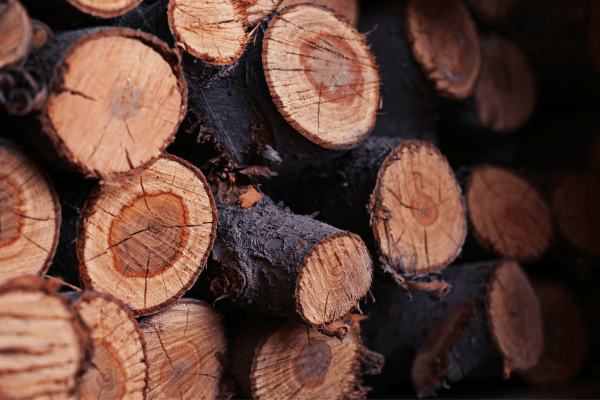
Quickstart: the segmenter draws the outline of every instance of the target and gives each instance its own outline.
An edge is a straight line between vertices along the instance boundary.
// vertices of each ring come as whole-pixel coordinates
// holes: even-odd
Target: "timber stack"
[[[0,397],[14,399],[156,399],[307,398],[342,399],[492,395],[535,397],[550,383],[571,396],[600,396],[600,385],[591,376],[600,358],[596,341],[600,274],[600,128],[595,111],[600,103],[600,7],[585,0],[551,0],[552,8],[535,0],[102,0],[0,0]],[[516,376],[511,387],[503,381]]]

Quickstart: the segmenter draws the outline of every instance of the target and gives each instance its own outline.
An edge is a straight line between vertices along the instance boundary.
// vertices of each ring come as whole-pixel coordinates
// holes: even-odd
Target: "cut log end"
[[[264,39],[262,56],[265,75],[272,96],[278,109],[287,121],[299,132],[313,142],[325,148],[337,150],[353,148],[366,138],[374,126],[379,102],[379,78],[374,58],[370,53],[364,37],[335,13],[322,7],[302,4],[288,7],[272,19]]]
[[[94,0],[66,0],[72,5],[83,12],[101,18],[114,18],[127,12],[138,6],[143,0],[106,0],[102,1]]]
[[[32,39],[31,44],[33,52],[37,51],[51,42],[53,38],[53,33],[49,26],[42,22],[37,20],[32,20]]]
[[[287,0],[283,0],[279,6],[279,10],[294,4],[309,3],[326,7],[333,10],[345,18],[351,25],[356,27],[358,23],[360,12],[360,7],[359,0]]]
[[[296,295],[298,311],[302,318],[314,326],[320,326],[342,318],[357,306],[358,302],[365,296],[371,286],[372,278],[372,260],[364,243],[357,235],[350,233],[338,233],[328,237],[314,246],[303,262],[296,288]]]
[[[552,197],[552,208],[557,224],[558,229],[563,237],[577,250],[593,256],[600,256],[600,212],[598,206],[600,202],[600,179],[592,172],[578,174],[568,174],[554,191]]]
[[[588,351],[589,335],[580,311],[571,291],[562,283],[557,281],[542,281],[534,283],[533,287],[541,305],[544,327],[544,352],[538,364],[527,372],[525,376],[528,381],[538,384],[547,384],[568,382],[575,377],[583,365]]]
[[[499,256],[513,257],[522,262],[530,262],[540,257],[549,247],[553,234],[550,208],[537,190],[528,182],[512,171],[499,166],[483,165],[474,170],[466,186],[467,207],[475,236],[482,245]]]
[[[26,10],[18,0],[8,0],[0,3],[0,68],[7,65],[16,64],[20,62],[28,56],[32,38],[32,23]]]
[[[171,305],[193,284],[204,267],[214,241],[217,222],[217,211],[208,185],[201,172],[189,164],[173,156],[163,156],[135,179],[116,184],[99,186],[92,194],[85,209],[77,249],[82,280],[87,288],[112,294],[130,306],[136,315],[150,314]]]
[[[142,333],[130,309],[119,300],[108,294],[92,292],[85,292],[75,302],[75,308],[91,332],[91,337],[94,348],[91,364],[86,371],[80,385],[81,399],[145,398],[148,374],[148,369],[145,346]]]
[[[195,399],[208,399],[221,398],[221,380],[228,357],[228,350],[222,318],[216,310],[205,302],[189,299],[182,299],[169,308],[142,321],[141,325],[146,343],[149,363],[148,399],[163,399],[175,395],[180,398]]]
[[[248,39],[248,34],[244,28],[247,21],[247,14],[243,3],[238,0],[211,0],[207,1],[185,0],[171,0],[168,9],[169,25],[174,35],[176,44],[186,52],[209,64],[218,65],[231,65],[240,57],[244,50]]]
[[[445,157],[430,143],[419,141],[407,141],[395,148],[385,160],[379,172],[376,186],[371,199],[371,224],[380,256],[387,265],[396,271],[409,275],[423,275],[443,269],[455,259],[460,252],[467,233],[466,213],[461,190]]]
[[[177,129],[185,114],[187,103],[187,89],[179,62],[179,56],[159,40],[147,34],[127,29],[106,29],[86,36],[73,44],[55,70],[54,84],[42,119],[44,130],[56,146],[59,154],[67,163],[86,175],[108,179],[114,176],[130,175],[133,169],[140,168],[155,160],[172,140]]]
[[[4,311],[1,318],[2,330],[0,334],[0,397],[14,399],[66,399],[76,398],[79,380],[91,352],[91,344],[88,331],[65,297],[52,293],[57,289],[39,277],[27,276],[9,281],[0,287],[0,308]]]
[[[58,242],[60,224],[61,220],[60,205],[51,181],[41,169],[15,145],[0,138],[0,208],[0,262],[2,266],[0,270],[0,282],[22,275],[37,274],[44,274],[52,261]]]
[[[250,26],[254,26],[259,23],[264,19],[275,12],[279,8],[281,8],[282,0],[243,0],[243,2],[247,8],[246,11],[248,16],[247,19],[247,24]]]
[[[479,19],[487,23],[501,23],[509,14],[509,13],[520,0],[465,0],[465,2],[468,6]]]
[[[497,263],[493,270],[487,287],[486,302],[487,317],[493,342],[504,360],[504,377],[508,378],[512,370],[525,371],[535,366],[542,356],[544,339],[542,315],[539,301],[533,288],[530,283],[528,278],[517,262],[509,259],[503,259]]]
[[[481,55],[477,31],[469,12],[462,2],[458,0],[413,0],[408,3],[406,18],[406,23],[409,39],[412,44],[412,51],[417,61],[421,64],[430,80],[434,82],[436,90],[443,96],[459,99],[464,99],[471,94],[480,71]]]
[[[474,90],[474,100],[479,120],[483,127],[498,132],[509,132],[520,128],[531,116],[535,108],[536,96],[536,88],[533,73],[524,54],[514,43],[496,34],[480,35],[482,54],[481,73]]]

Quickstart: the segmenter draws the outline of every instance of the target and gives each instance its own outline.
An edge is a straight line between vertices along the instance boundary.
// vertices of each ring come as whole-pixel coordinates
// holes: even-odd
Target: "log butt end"
[[[66,0],[72,5],[81,11],[87,14],[102,18],[113,18],[121,15],[137,7],[144,0],[116,0],[108,1],[86,0]]]
[[[8,0],[0,4],[0,43],[3,43],[0,47],[0,68],[9,65],[19,63],[29,55],[33,33],[32,22],[24,6],[17,0]]]

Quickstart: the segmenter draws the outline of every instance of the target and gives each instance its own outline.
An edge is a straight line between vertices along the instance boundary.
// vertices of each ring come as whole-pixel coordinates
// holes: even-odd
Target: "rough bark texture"
[[[15,64],[19,63],[26,58],[29,53],[32,39],[32,23],[25,9],[18,0],[5,0],[0,3],[0,69],[7,65]]]
[[[264,198],[248,209],[237,206],[219,206],[219,226],[212,257],[219,262],[221,277],[212,282],[212,291],[229,297],[235,306],[250,310],[286,316],[320,328],[343,317],[353,309],[358,307],[358,302],[366,295],[372,279],[372,261],[364,244],[358,236],[335,228],[305,216],[296,215]]]
[[[362,375],[379,373],[383,364],[383,357],[367,349],[362,343],[358,322],[359,316],[350,316],[346,321],[349,329],[343,342],[320,335],[316,329],[307,327],[291,320],[271,319],[260,316],[251,316],[238,323],[235,335],[232,342],[232,366],[231,371],[238,384],[243,396],[259,399],[282,399],[294,397],[302,398],[353,399],[365,398],[370,388],[362,386]]]

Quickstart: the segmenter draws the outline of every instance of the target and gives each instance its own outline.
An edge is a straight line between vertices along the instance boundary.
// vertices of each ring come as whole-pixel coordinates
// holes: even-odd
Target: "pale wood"
[[[280,10],[290,5],[296,4],[307,3],[323,6],[333,10],[342,16],[352,25],[356,27],[359,19],[360,11],[360,5],[359,0],[283,0],[278,8]]]
[[[185,114],[187,106],[187,90],[177,56],[168,49],[165,44],[147,34],[127,29],[105,29],[87,35],[70,46],[56,70],[54,84],[43,114],[44,131],[56,147],[59,154],[70,166],[87,175],[108,179],[129,174],[136,168],[140,168],[156,159],[173,139],[174,134]]]
[[[86,325],[89,329],[94,348],[91,362],[82,378],[80,386],[81,400],[121,399],[126,400],[145,399],[148,374],[147,360],[143,335],[132,312],[123,302],[108,294],[93,292],[85,292],[74,300],[74,306]]]
[[[88,14],[103,18],[112,18],[123,14],[139,5],[144,0],[67,0],[71,5]]]
[[[532,116],[536,102],[536,89],[533,72],[525,55],[516,44],[497,34],[480,35],[482,58],[481,72],[474,89],[473,97],[479,121],[483,127],[498,132],[510,132],[519,128]]]
[[[444,96],[459,99],[464,99],[472,93],[481,66],[481,55],[476,27],[465,5],[459,0],[411,0],[408,5],[406,13],[406,26],[409,39],[412,44],[412,52],[439,93]]]
[[[262,56],[265,75],[270,92],[278,109],[290,125],[311,141],[325,148],[338,150],[353,148],[366,138],[374,126],[379,102],[379,78],[374,58],[370,53],[364,37],[335,13],[321,7],[300,4],[288,7],[273,18],[264,39]]]
[[[142,173],[138,178],[118,183],[99,185],[92,194],[84,210],[77,248],[81,278],[86,288],[112,294],[130,306],[136,315],[147,315],[165,308],[176,301],[193,284],[204,267],[214,241],[217,219],[216,207],[206,180],[200,171],[186,162],[173,156],[163,156]]]
[[[79,379],[88,361],[91,348],[89,333],[69,303],[67,299],[54,293],[57,288],[37,277],[28,276],[11,280],[0,287],[0,333],[0,397],[14,399],[67,399],[76,398]]]
[[[371,211],[371,225],[382,263],[393,270],[409,275],[423,275],[441,270],[449,264],[459,255],[467,233],[466,212],[462,194],[453,172],[446,159],[436,147],[426,142],[416,141],[407,141],[396,147],[387,157],[380,169],[369,207]]]
[[[553,228],[550,207],[537,189],[529,182],[519,176],[516,172],[503,167],[488,165],[483,165],[476,168],[472,173],[466,185],[466,193],[467,207],[474,235],[482,245],[499,256],[509,256],[524,262],[531,262],[543,255],[550,245],[553,234]]]
[[[272,14],[277,10],[282,8],[282,0],[241,0],[247,8],[246,11],[248,15],[248,25],[253,26],[257,24],[267,17]]]
[[[464,1],[478,18],[488,23],[498,23],[503,21],[508,16],[510,12],[520,0],[466,0]]]
[[[0,283],[14,277],[31,274],[44,274],[52,261],[58,242],[61,214],[60,206],[57,195],[49,178],[32,159],[25,155],[19,147],[3,139],[0,139]]]
[[[222,316],[217,310],[205,302],[191,299],[182,299],[167,309],[142,321],[141,325],[146,343],[150,367],[149,372],[148,398],[160,400],[168,398],[189,399],[189,400],[222,398],[220,384],[228,357],[228,349]]]
[[[245,48],[248,36],[245,30],[247,15],[242,2],[237,0],[170,0],[168,9],[169,25],[174,35],[176,44],[188,53],[207,63],[217,65],[230,65],[240,57]]]
[[[6,65],[17,64],[26,58],[29,53],[32,37],[32,23],[25,8],[21,4],[18,0],[7,0],[0,3],[0,69]]]

